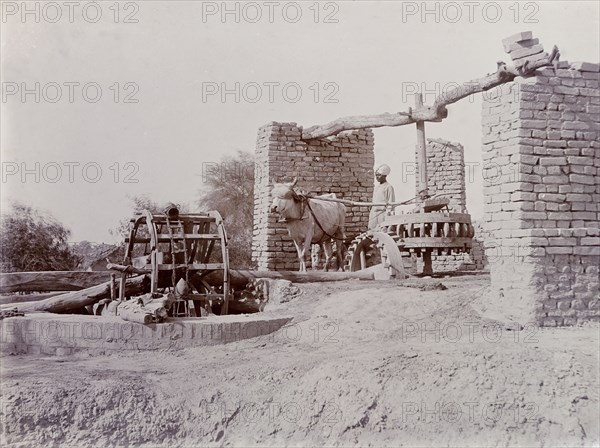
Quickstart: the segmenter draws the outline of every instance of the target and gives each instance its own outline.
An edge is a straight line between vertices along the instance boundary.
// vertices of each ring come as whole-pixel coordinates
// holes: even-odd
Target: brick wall
[[[461,144],[441,139],[428,139],[427,150],[427,163],[428,191],[431,196],[442,195],[450,199],[449,208],[452,212],[461,213],[468,213],[466,207],[466,195],[464,149]],[[473,223],[475,228],[475,235],[473,241],[473,247],[470,253],[461,253],[446,255],[432,255],[432,262],[434,273],[463,270],[482,270],[487,269],[487,262],[483,245],[485,239],[490,238],[479,223]],[[416,180],[415,195],[419,192],[418,180],[419,176],[419,158],[418,151],[415,151]],[[423,265],[421,257],[412,261],[416,268],[413,272],[422,272]]]
[[[515,318],[533,321],[546,326],[565,325],[599,319],[598,304],[599,295],[598,268],[600,261],[599,205],[600,201],[600,170],[599,115],[600,111],[599,64],[578,63],[572,64],[562,61],[553,68],[540,69],[536,77],[520,82],[514,82],[486,93],[483,104],[484,214],[485,226],[498,244],[488,255],[494,257],[491,267],[492,290],[505,310],[513,309]]]
[[[427,150],[427,165],[428,191],[430,196],[443,195],[450,200],[449,207],[452,212],[461,213],[466,213],[466,195],[465,176],[464,149],[461,144],[439,139],[428,139]],[[415,197],[419,192],[419,155],[417,149],[415,152],[415,168],[416,174]]]
[[[296,250],[283,224],[277,222],[277,217],[269,212],[272,199],[270,193],[274,182],[291,181],[294,177],[298,178],[297,188],[306,192],[321,193],[335,192],[338,197],[358,201],[370,202],[372,198],[374,181],[374,138],[371,129],[344,132],[330,138],[305,141],[301,141],[301,127],[294,123],[281,123],[273,122],[259,128],[255,157],[254,224],[252,250],[253,260],[259,270],[295,270],[299,268]],[[349,239],[365,231],[368,223],[369,207],[354,207],[346,215],[346,232]]]

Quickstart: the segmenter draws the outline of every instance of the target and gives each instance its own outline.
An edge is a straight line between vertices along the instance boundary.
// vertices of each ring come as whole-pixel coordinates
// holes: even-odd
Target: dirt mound
[[[486,290],[485,279],[444,279],[447,290],[422,291],[395,283],[349,282],[302,286],[303,293],[284,305],[297,319],[272,335],[225,345],[173,351],[127,354],[93,358],[58,358],[10,357],[3,360],[2,394],[3,442],[15,446],[47,445],[88,446],[136,445],[149,446],[306,446],[594,446],[598,441],[598,326],[563,329],[512,328],[482,319],[469,305]]]

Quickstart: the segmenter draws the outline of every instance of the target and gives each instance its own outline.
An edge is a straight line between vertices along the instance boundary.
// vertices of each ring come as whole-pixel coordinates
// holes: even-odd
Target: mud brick
[[[571,302],[567,300],[561,300],[557,302],[557,309],[560,310],[565,311],[571,308]]]
[[[544,145],[545,147],[554,148],[566,148],[567,145],[565,140],[549,140],[551,139],[544,141]],[[547,137],[550,138],[550,136]]]
[[[583,76],[581,72],[576,70],[565,68],[556,68],[555,66],[555,74],[560,78],[570,79],[579,78],[583,79]]]
[[[509,52],[511,44],[527,41],[532,39],[532,31],[525,31],[523,32],[517,33],[503,39],[502,43],[506,52]]]
[[[577,300],[573,300],[570,307],[576,310],[583,310],[587,309],[587,305],[586,304],[583,300],[575,299]]]
[[[574,62],[570,64],[571,69],[586,72],[600,72],[600,64],[596,63],[582,62]]]
[[[593,159],[589,157],[579,156],[568,156],[567,159],[568,163],[574,165],[590,165],[593,163]]]
[[[553,318],[544,318],[542,321],[542,326],[547,327],[556,327],[557,325],[557,320],[556,320]]]
[[[520,192],[515,192],[511,194],[511,201],[531,201],[536,199],[537,195],[534,193],[523,192],[519,191]]]
[[[549,238],[548,239],[548,245],[551,246],[575,246],[577,243],[577,239],[575,238],[553,237]],[[570,229],[566,229],[564,230],[568,230]]]
[[[513,60],[541,53],[544,51],[543,46],[539,44],[535,45],[527,46],[520,46],[510,52],[510,55]]]
[[[586,237],[581,239],[581,245],[586,246],[600,246],[600,237]]]
[[[560,176],[552,175],[548,175],[550,176],[546,176],[543,178],[543,182],[547,184],[565,184],[569,182],[569,177],[565,175],[558,175]]]
[[[535,38],[533,39],[521,40],[521,41],[510,43],[509,44],[504,46],[507,53],[512,53],[512,52],[523,48],[527,48],[531,47],[536,46],[539,44],[539,39]]]
[[[539,161],[541,165],[567,165],[567,161],[566,157],[540,157]]]
[[[566,199],[566,195],[562,194],[542,193],[539,194],[539,198],[541,201],[554,202],[564,202]]]
[[[600,81],[600,73],[590,72],[581,72],[582,76],[583,79],[597,81],[595,82]]]
[[[595,177],[590,175],[570,174],[569,177],[569,181],[573,183],[576,183],[588,185],[593,185],[597,184],[598,180],[593,178]]]
[[[580,255],[591,256],[600,256],[600,246],[582,246],[580,247],[574,247],[574,254]]]
[[[521,120],[521,126],[525,128],[536,129],[546,129],[547,125],[546,121],[542,120]]]
[[[514,58],[513,61],[516,67],[520,67],[522,66],[527,62],[528,62],[532,63],[548,57],[548,53],[546,52],[541,52],[539,53],[520,58]]]

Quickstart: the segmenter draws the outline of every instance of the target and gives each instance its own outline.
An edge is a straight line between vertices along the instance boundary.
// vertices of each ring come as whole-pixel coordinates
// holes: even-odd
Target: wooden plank
[[[399,243],[402,246],[400,248],[404,250],[411,249],[445,248],[471,248],[472,244],[472,238],[466,238],[434,237],[414,237],[412,238],[407,238],[403,241]]]
[[[191,263],[189,264],[175,264],[175,268],[185,268],[186,266],[191,270],[222,270],[224,267],[223,263]],[[167,270],[173,270],[173,264],[158,264],[158,271]]]
[[[431,212],[429,213],[419,213],[387,216],[385,221],[380,224],[384,226],[391,225],[407,224],[416,223],[466,223],[471,224],[471,217],[469,214],[457,213],[451,213]]]
[[[170,236],[166,236],[166,234],[158,234],[158,239],[156,240],[160,243],[167,243],[173,240],[183,240],[184,238],[189,241],[196,240],[220,240],[220,236],[217,234],[201,234],[187,233],[183,235],[174,234],[172,239]],[[136,238],[133,243],[150,243],[150,238]],[[124,242],[129,243],[129,238],[126,238]]]
[[[180,215],[178,220],[192,222],[196,224],[202,222],[211,222],[215,220],[214,217],[207,216],[201,215]],[[154,215],[153,220],[155,223],[166,224],[166,216]]]

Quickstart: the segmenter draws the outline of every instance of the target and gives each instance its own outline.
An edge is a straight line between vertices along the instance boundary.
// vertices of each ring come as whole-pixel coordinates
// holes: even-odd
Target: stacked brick
[[[427,166],[428,188],[429,195],[433,197],[438,195],[442,195],[450,200],[449,207],[452,212],[461,213],[466,213],[466,197],[465,174],[464,151],[463,146],[458,143],[454,143],[440,139],[428,139],[427,150]],[[419,156],[418,151],[415,151],[415,165],[416,175],[415,196],[420,190],[418,182],[420,178],[419,165]]]
[[[521,316],[545,326],[568,325],[598,319],[600,247],[600,144],[598,139],[600,130],[600,68],[598,64],[584,63],[569,64],[562,60],[552,67],[538,70],[535,77],[524,82],[507,84],[485,96],[483,104],[484,212],[486,229],[493,234],[498,247],[493,248],[495,260],[491,265],[492,288],[507,305],[524,310]]]
[[[472,242],[472,247],[470,253],[464,253],[448,255],[433,255],[432,260],[433,272],[438,273],[464,271],[489,271],[489,265],[495,261],[495,257],[488,258],[486,251],[486,247],[495,247],[493,236],[488,233],[484,228],[481,222],[473,222],[475,233]],[[411,261],[407,261],[407,263],[412,263],[414,267],[408,265],[409,273],[414,274],[422,272],[423,268],[423,263],[422,258],[415,258]]]
[[[464,149],[462,145],[441,139],[428,139],[427,150],[427,163],[428,191],[431,197],[440,196],[448,198],[450,211],[457,213],[466,213],[466,197]],[[483,251],[476,249],[470,254],[432,255],[433,272],[483,269]],[[416,175],[415,196],[420,191],[419,184],[420,175],[418,150],[415,150],[415,167]],[[422,272],[422,259],[418,258],[416,262],[416,272]],[[476,254],[479,259],[479,263],[472,257]]]
[[[345,132],[333,137],[305,141],[301,140],[302,128],[295,123],[281,123],[273,122],[259,128],[255,157],[254,224],[252,250],[253,260],[259,270],[295,270],[299,268],[296,250],[283,223],[277,222],[277,217],[269,212],[272,200],[271,191],[274,182],[290,182],[294,177],[298,178],[297,189],[311,194],[334,193],[339,197],[355,201],[369,202],[372,198],[374,181],[374,137],[370,129]],[[346,213],[346,232],[349,239],[365,231],[368,223],[369,207],[353,207]]]
[[[544,50],[538,39],[533,39],[531,31],[521,32],[506,38],[502,41],[505,51],[510,55],[515,67],[520,67],[524,65],[526,61],[533,62],[546,58],[549,55]]]

